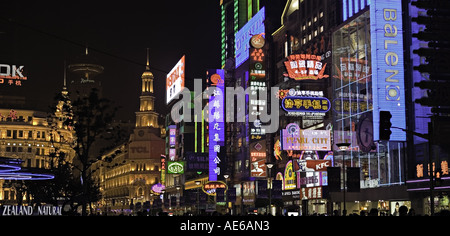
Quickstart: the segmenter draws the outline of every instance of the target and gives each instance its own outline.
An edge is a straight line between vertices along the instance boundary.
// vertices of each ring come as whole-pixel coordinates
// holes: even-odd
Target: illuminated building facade
[[[347,185],[346,209],[349,213],[376,208],[383,214],[394,214],[396,204],[410,206],[406,189],[406,133],[400,129],[406,129],[406,92],[405,87],[403,33],[402,5],[401,1],[347,1],[342,1],[343,23],[333,32],[332,53],[333,62],[332,79],[334,101],[333,117],[334,147],[334,166],[349,169],[353,167],[359,168],[360,191],[352,192]],[[390,111],[392,115],[392,126],[390,140],[382,140],[379,133],[380,117],[380,111]],[[335,204],[332,209],[343,210],[342,202],[345,198],[345,192],[331,192],[331,199]],[[335,144],[348,142],[349,146],[347,151],[340,151]],[[390,32],[389,27],[395,27],[395,31]]]
[[[325,189],[327,184],[326,168],[313,170],[308,167],[315,163],[321,163],[326,166],[332,161],[330,132],[333,126],[332,105],[333,97],[331,73],[332,69],[332,29],[341,22],[340,15],[339,2],[330,0],[288,0],[285,6],[281,18],[281,27],[272,33],[274,44],[272,53],[274,62],[273,75],[273,84],[281,90],[278,95],[280,106],[280,133],[273,135],[273,142],[270,147],[274,151],[272,177],[277,180],[282,182],[282,197],[283,213],[298,214],[327,213],[328,203]],[[303,140],[312,139],[320,139],[324,141],[325,149],[315,147],[305,142],[293,147],[290,137],[299,137]]]
[[[164,133],[158,121],[158,113],[155,112],[154,104],[155,98],[153,94],[153,75],[149,70],[149,62],[147,57],[147,67],[141,78],[142,80],[142,87],[140,99],[140,109],[136,114],[136,126],[133,132],[130,136],[129,141],[117,147],[102,155],[102,159],[94,163],[91,167],[91,172],[94,180],[99,184],[102,198],[98,203],[96,207],[97,211],[109,214],[111,213],[118,214],[122,213],[127,214],[150,209],[150,204],[159,194],[152,192],[152,186],[161,182],[161,157],[164,153],[165,141],[160,137]]]
[[[76,152],[72,149],[72,145],[75,140],[73,129],[63,124],[67,114],[61,110],[63,102],[60,102],[57,106],[56,114],[52,115],[46,112],[20,109],[0,109],[0,156],[3,157],[23,160],[22,167],[27,168],[49,169],[56,166],[57,161],[53,160],[50,154],[57,153],[65,153],[68,162],[72,162]],[[0,180],[0,203],[5,204],[17,204],[18,200],[14,185],[8,185],[8,180]],[[25,194],[23,201],[30,200]],[[66,90],[62,93],[67,95]]]
[[[272,62],[269,53],[271,49],[271,37],[269,32],[273,32],[279,25],[281,12],[284,6],[284,1],[230,0],[221,2],[220,6],[222,14],[221,28],[222,36],[222,68],[224,69],[225,87],[249,89],[255,92],[260,91],[264,88],[270,88],[270,73]],[[255,193],[256,180],[268,179],[265,165],[267,158],[267,147],[271,145],[270,135],[265,135],[258,122],[248,121],[249,114],[257,115],[259,108],[268,114],[269,100],[250,99],[246,98],[239,98],[235,105],[234,117],[226,115],[231,122],[226,122],[225,143],[225,149],[227,160],[225,165],[221,167],[221,175],[218,180],[227,181],[229,191],[235,191],[234,201],[228,207],[232,214],[241,214],[251,211],[258,205]],[[265,44],[254,47],[249,45],[252,36],[264,38]],[[239,107],[245,99],[245,107]],[[255,69],[259,71],[254,75]],[[254,68],[257,63],[258,69]]]

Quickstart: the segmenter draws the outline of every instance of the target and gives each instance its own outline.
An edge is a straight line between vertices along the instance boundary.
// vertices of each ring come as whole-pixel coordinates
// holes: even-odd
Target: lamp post
[[[271,170],[273,166],[273,164],[271,163],[266,163],[266,165],[268,169],[268,180],[269,196],[269,212],[271,215],[271,209],[272,201],[271,197],[272,189]]]
[[[228,202],[227,194],[225,192],[225,196],[224,196],[226,204],[226,213],[229,213]],[[228,190],[228,181],[229,175],[227,174],[224,175],[225,180],[225,184],[226,184]]]
[[[199,181],[195,181],[195,183],[197,186],[197,215],[199,215],[200,209],[199,210],[200,205],[199,198],[199,185],[202,183]]]
[[[342,161],[343,169],[343,201],[344,207],[343,212],[343,216],[346,216],[347,212],[346,207],[346,181],[345,172],[346,174],[345,167],[345,154],[344,152],[348,150],[348,147],[352,144],[348,143],[337,143],[339,144],[335,144],[338,146],[339,150],[343,152],[342,157],[343,163]]]
[[[181,207],[180,201],[181,203],[181,195],[180,191],[181,187],[180,186],[176,186],[177,194],[177,198],[176,209],[177,213],[180,209]]]

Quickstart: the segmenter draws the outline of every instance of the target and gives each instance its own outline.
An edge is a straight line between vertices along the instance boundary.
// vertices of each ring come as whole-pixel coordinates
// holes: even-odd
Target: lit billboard
[[[0,85],[19,86],[23,86],[22,82],[27,80],[27,76],[23,74],[25,74],[24,70],[24,66],[11,65],[7,64],[0,64]]]
[[[406,129],[405,86],[404,75],[403,31],[402,16],[402,1],[394,0],[386,0],[382,1],[372,1],[370,5],[370,14],[372,62],[372,81],[374,140],[379,140],[379,125],[380,121],[379,112],[382,110],[391,112],[392,116],[391,122],[393,127]],[[391,129],[392,133],[390,137],[390,141],[406,141],[406,133],[399,129]]]
[[[264,37],[265,31],[265,23],[264,25],[265,17],[265,7],[263,7],[255,16],[236,33],[235,38],[235,49],[236,61],[235,63],[237,68],[249,58],[250,41],[253,36],[258,35],[263,35]]]
[[[183,89],[185,85],[185,56],[183,56],[179,62],[176,65],[169,73],[167,76],[166,83],[166,101],[168,105]]]
[[[224,70],[217,69],[219,70],[209,70],[208,73],[209,78],[208,81],[212,81],[210,88],[216,88],[212,96],[210,96],[209,103],[209,172],[209,181],[218,181],[218,176],[222,174],[220,167],[224,153],[221,153],[223,147],[225,142],[225,118],[224,120],[225,112],[224,100],[225,84],[224,82],[225,74]]]

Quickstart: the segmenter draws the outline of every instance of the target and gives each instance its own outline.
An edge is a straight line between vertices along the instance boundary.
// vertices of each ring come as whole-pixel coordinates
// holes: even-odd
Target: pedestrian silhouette
[[[399,216],[407,216],[408,212],[408,208],[404,205],[402,206],[400,206],[399,211]]]

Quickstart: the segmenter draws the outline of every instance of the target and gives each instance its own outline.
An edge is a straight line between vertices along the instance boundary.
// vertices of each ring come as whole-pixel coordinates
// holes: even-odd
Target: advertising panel
[[[379,124],[380,122],[379,111],[390,111],[392,115],[391,123],[393,127],[406,129],[405,82],[403,43],[402,6],[402,1],[394,0],[386,0],[382,1],[372,1],[370,5],[370,18],[372,61],[372,77],[373,111],[374,141],[379,140]],[[406,141],[406,133],[399,129],[391,129],[392,133],[390,137],[390,141]]]
[[[26,75],[24,75],[25,73],[23,64],[22,66],[21,66],[5,64],[0,64],[0,85],[19,86],[23,86],[22,82],[27,80],[28,79]]]
[[[289,78],[296,80],[304,80],[308,79],[313,80],[317,80],[330,77],[328,75],[324,75],[327,64],[321,62],[322,58],[323,57],[309,54],[297,54],[295,55],[290,55],[285,63]]]
[[[286,126],[288,128],[281,130],[282,150],[298,150],[321,151],[331,151],[331,134],[330,130],[300,130],[297,124],[292,123]]]
[[[184,174],[185,170],[185,162],[180,161],[178,162],[173,162],[169,161],[168,163],[167,161],[167,173],[170,174]]]
[[[185,86],[185,56],[183,56],[179,62],[176,65],[169,73],[167,76],[166,83],[166,103],[169,104],[175,97],[177,95],[182,91]]]
[[[296,174],[293,169],[293,161],[289,161],[286,166],[284,176],[284,190],[291,190],[296,188]]]
[[[221,153],[222,147],[226,146],[225,145],[225,108],[224,104],[225,88],[225,81],[224,83],[225,74],[224,70],[217,69],[219,70],[209,70],[207,74],[209,77],[208,81],[212,81],[213,83],[209,88],[215,89],[214,94],[210,96],[209,103],[209,181],[217,181],[220,174],[221,176],[221,171],[220,164],[221,164],[226,153]]]
[[[235,38],[235,45],[236,65],[236,69],[249,58],[250,41],[253,36],[258,35],[264,35],[265,31],[264,19],[265,21],[265,7],[263,7],[253,18],[236,33]]]

